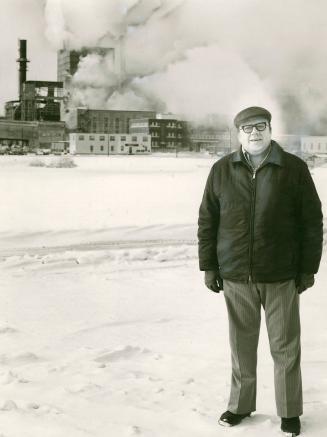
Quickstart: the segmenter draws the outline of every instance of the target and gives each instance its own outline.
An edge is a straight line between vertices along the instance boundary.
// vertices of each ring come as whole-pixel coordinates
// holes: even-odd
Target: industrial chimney
[[[19,40],[19,59],[18,57],[17,61],[19,64],[19,99],[20,101],[22,97],[23,87],[24,82],[25,84],[26,78],[27,64],[29,61],[26,57],[26,50],[27,44],[26,40]]]

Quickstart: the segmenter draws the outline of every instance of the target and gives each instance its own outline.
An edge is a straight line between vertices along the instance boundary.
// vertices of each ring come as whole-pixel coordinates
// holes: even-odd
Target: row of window
[[[90,145],[90,152],[94,152],[94,146],[92,145]],[[104,146],[100,146],[100,151],[103,152],[104,150]],[[111,146],[110,150],[113,151],[114,151],[114,146]]]
[[[114,141],[116,140],[116,136],[114,135],[109,136],[109,138],[110,141]],[[130,140],[134,142],[138,141],[138,140],[137,136],[132,136]],[[85,140],[85,135],[79,135],[78,138],[80,141]],[[93,141],[95,140],[95,136],[94,135],[90,135],[89,134],[88,139]],[[99,137],[99,141],[105,141],[105,137],[104,135],[100,135]],[[126,141],[126,136],[122,135],[120,137],[121,142],[122,141]],[[148,137],[144,136],[142,139],[143,142],[147,142],[148,141]]]
[[[167,136],[167,138],[182,138],[182,135],[178,134],[179,135],[176,135],[172,133],[168,133]],[[158,138],[161,136],[156,132],[152,133],[151,132],[151,137],[154,138]]]
[[[112,118],[104,117],[103,120],[105,124],[109,124],[108,123],[110,119],[110,123],[114,123],[119,124],[120,122],[124,122],[129,123],[130,119],[131,118],[124,119],[116,118],[113,120]],[[96,123],[100,121],[101,119],[96,118],[98,117],[93,117],[92,120],[93,123]]]
[[[119,127],[112,128],[112,127],[105,126],[101,131],[108,134],[109,133],[114,132],[115,134],[119,134],[120,132],[120,131]],[[97,133],[99,131],[96,127],[92,127],[91,129],[87,128],[87,130],[93,133]],[[122,129],[123,133],[124,132],[130,133],[129,132],[128,126],[126,129]]]
[[[127,120],[116,118],[114,119],[116,120],[110,119],[109,121],[109,119],[105,117],[103,120],[105,125],[111,124],[119,125],[121,122],[122,124],[126,123],[126,125],[129,125],[130,121],[130,118],[125,119]],[[99,119],[95,118],[93,118],[91,122],[95,125],[101,122]]]
[[[160,145],[158,141],[153,141],[152,143],[152,147],[159,147],[161,144],[161,147],[181,147],[181,142],[174,142],[160,143]]]
[[[165,125],[166,127],[171,128],[179,128],[179,129],[183,127],[179,124],[176,125],[175,123],[169,123]],[[151,122],[150,125],[150,127],[159,127],[162,125],[158,122]]]
[[[207,135],[193,134],[189,137],[193,140],[205,140],[203,139],[211,140],[209,139],[216,140],[225,139],[229,139],[229,136],[223,135]]]
[[[311,145],[304,143],[303,146],[308,148],[309,149],[313,150],[316,149],[321,150],[321,143],[316,144],[316,145],[313,143],[309,144]],[[325,145],[325,149],[327,146],[327,142]],[[323,143],[322,146],[324,146]]]
[[[95,146],[91,145],[90,146],[90,152],[94,152],[95,150]],[[100,146],[99,152],[104,152],[104,146]],[[115,151],[115,147],[113,146],[111,146],[110,149],[111,152],[113,152]],[[125,151],[125,147],[123,146],[121,146],[120,149],[121,152]],[[147,152],[148,150],[146,146],[144,146],[144,150],[143,151]],[[137,151],[136,149],[136,152],[140,152],[139,148]]]

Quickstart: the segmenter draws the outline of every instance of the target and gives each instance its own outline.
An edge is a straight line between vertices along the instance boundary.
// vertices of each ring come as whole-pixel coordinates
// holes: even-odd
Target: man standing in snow
[[[271,351],[274,362],[275,393],[277,413],[281,418],[281,430],[297,436],[300,432],[300,416],[303,412],[300,360],[301,349],[300,344],[299,294],[314,284],[314,274],[318,271],[322,250],[322,219],[321,204],[307,165],[299,158],[283,150],[276,142],[271,140],[271,114],[265,108],[249,107],[237,114],[234,120],[240,144],[239,150],[224,157],[213,165],[208,178],[199,212],[198,230],[200,270],[205,271],[205,284],[211,290],[218,293],[223,289],[229,317],[229,332],[232,361],[231,392],[227,411],[220,417],[219,424],[227,426],[237,425],[256,409],[256,371],[261,305],[264,309]]]

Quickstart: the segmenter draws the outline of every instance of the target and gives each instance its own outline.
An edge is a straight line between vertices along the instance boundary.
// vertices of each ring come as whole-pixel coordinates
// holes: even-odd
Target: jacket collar
[[[271,142],[271,150],[269,154],[269,155],[265,161],[265,164],[270,163],[275,164],[281,166],[283,166],[283,156],[285,152],[283,150],[279,144],[273,140]],[[232,161],[233,163],[238,162],[244,162],[244,159],[242,151],[242,146],[240,146],[240,148],[232,154]]]

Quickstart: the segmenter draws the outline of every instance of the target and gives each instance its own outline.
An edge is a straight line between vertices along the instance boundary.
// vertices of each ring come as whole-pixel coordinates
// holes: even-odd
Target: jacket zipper
[[[251,212],[250,221],[250,235],[249,256],[249,273],[248,282],[252,282],[252,269],[253,253],[254,231],[254,218],[255,210],[256,188],[256,170],[252,170],[251,191],[251,201],[250,214]]]
[[[266,165],[265,161],[270,152],[270,148],[268,153],[259,166],[255,169],[249,164],[251,163],[246,162],[247,167],[248,167],[252,174],[251,187],[251,196],[250,215],[251,213],[250,220],[250,234],[249,255],[249,271],[248,282],[252,282],[252,273],[253,251],[254,229],[254,217],[255,211],[256,189],[256,175],[257,171]]]

